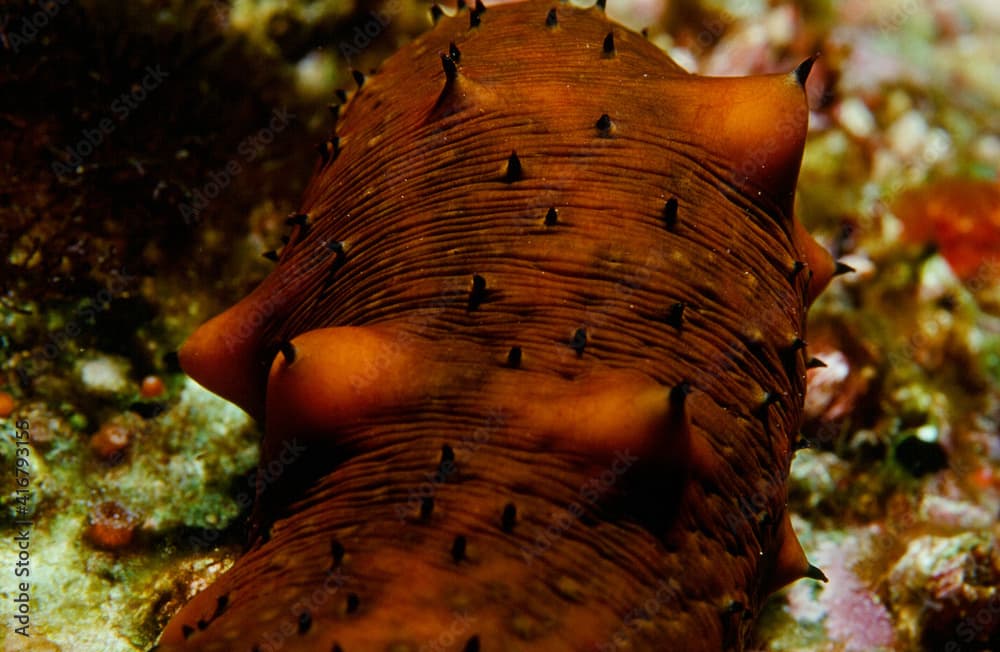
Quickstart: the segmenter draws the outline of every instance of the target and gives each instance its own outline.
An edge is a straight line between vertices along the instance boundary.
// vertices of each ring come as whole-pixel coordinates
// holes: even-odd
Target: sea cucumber
[[[800,422],[807,367],[805,310],[839,268],[793,216],[793,198],[809,111],[803,89],[812,58],[788,73],[734,79],[689,75],[646,39],[606,19],[602,2],[587,10],[549,0],[431,12],[437,24],[358,82],[321,154],[274,271],[250,296],[197,330],[180,350],[181,365],[193,378],[265,422],[261,466],[282,469],[279,481],[260,483],[249,552],[174,617],[161,635],[159,650],[592,650],[742,650],[763,600],[775,589],[800,577],[823,577],[805,558],[785,510],[786,480]]]

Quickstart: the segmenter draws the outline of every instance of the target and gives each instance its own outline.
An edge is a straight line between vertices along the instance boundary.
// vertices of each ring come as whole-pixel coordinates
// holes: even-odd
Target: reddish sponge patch
[[[904,224],[904,235],[910,242],[935,243],[958,277],[967,282],[984,275],[995,281],[1000,279],[1000,187],[1000,183],[965,179],[948,179],[905,192],[894,203],[893,208]]]
[[[8,418],[13,413],[16,406],[16,401],[12,395],[6,392],[0,391],[0,418]]]
[[[125,423],[109,422],[102,425],[100,429],[92,436],[89,443],[91,448],[99,458],[113,464],[123,460],[125,451],[133,437],[132,431]]]
[[[89,522],[85,535],[92,545],[103,550],[120,550],[129,546],[133,540],[138,519],[125,507],[114,501],[106,501],[96,506],[89,516]]]

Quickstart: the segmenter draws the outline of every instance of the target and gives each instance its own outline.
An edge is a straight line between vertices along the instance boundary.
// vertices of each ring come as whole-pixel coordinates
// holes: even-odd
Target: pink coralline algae
[[[826,612],[825,628],[830,639],[842,644],[844,652],[870,652],[881,649],[891,649],[895,642],[895,635],[890,614],[877,595],[858,576],[853,569],[859,542],[851,536],[839,545],[827,541],[819,546],[816,554],[831,582],[822,587],[818,600]]]

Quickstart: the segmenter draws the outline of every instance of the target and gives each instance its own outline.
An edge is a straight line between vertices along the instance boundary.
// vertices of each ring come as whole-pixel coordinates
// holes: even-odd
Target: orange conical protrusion
[[[671,388],[657,383],[642,374],[617,370],[592,374],[584,378],[573,380],[540,377],[533,380],[528,389],[522,381],[497,383],[490,391],[501,409],[513,415],[516,430],[527,433],[543,445],[594,455],[596,459],[611,459],[617,452],[626,451],[660,467],[707,468],[712,458],[708,445],[692,428],[688,404],[690,391],[688,383],[681,383]]]
[[[841,269],[830,254],[802,225],[799,221],[795,219],[793,237],[795,245],[808,269],[811,273],[807,295],[807,304],[811,304],[815,299],[827,286],[832,278],[838,274]]]
[[[381,414],[417,401],[439,381],[441,368],[419,356],[413,341],[393,331],[376,327],[332,327],[305,332],[282,346],[282,354],[274,358],[267,384],[266,428],[270,439],[279,440],[286,434],[302,437],[330,432],[364,417]]]
[[[452,59],[445,55],[440,55],[445,74],[445,83],[428,117],[428,121],[435,121],[474,107],[485,107],[495,102],[495,94],[487,87],[469,78],[461,73]]]
[[[281,264],[249,295],[227,310],[200,326],[179,349],[178,356],[182,369],[205,388],[234,403],[258,420],[264,417],[264,398],[268,371],[274,352],[273,329],[276,316],[283,314],[303,299],[303,294],[329,274],[331,258],[335,265],[344,250],[343,242],[330,242],[321,247],[322,257],[306,251],[297,259],[293,256],[287,259],[283,250]],[[309,217],[307,213],[298,213],[288,220],[297,224],[293,237],[302,232]]]
[[[523,386],[509,386],[504,394],[504,401],[512,403],[524,430],[543,440],[559,441],[560,445],[576,450],[608,453],[627,448],[638,454],[651,452],[670,424],[670,390],[642,375],[623,372],[608,372],[580,380],[544,379],[527,394]]]
[[[792,526],[789,512],[786,511],[777,534],[777,556],[774,563],[773,571],[765,587],[765,594],[769,594],[798,579],[809,578],[826,582],[827,578],[820,570],[809,562]]]
[[[259,419],[263,416],[266,367],[259,357],[262,346],[259,311],[255,299],[255,292],[225,312],[214,317],[199,327],[180,347],[178,355],[182,369],[197,382],[214,393],[236,404],[252,416]]]
[[[791,219],[794,193],[806,137],[809,109],[803,85],[809,67],[804,64],[791,73],[741,78],[700,77],[694,76],[672,80],[665,92],[668,102],[678,110],[678,124],[690,125],[694,129],[685,135],[711,155],[707,164],[721,168],[726,181],[751,196],[765,196],[782,210],[786,219]]]

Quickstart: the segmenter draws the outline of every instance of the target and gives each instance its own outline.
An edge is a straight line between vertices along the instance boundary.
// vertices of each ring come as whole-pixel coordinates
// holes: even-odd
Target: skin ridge
[[[805,395],[807,305],[830,278],[828,257],[794,222],[791,201],[805,137],[804,73],[726,80],[689,76],[652,44],[608,20],[600,9],[533,1],[461,10],[397,53],[354,91],[322,156],[274,272],[247,299],[199,329],[179,351],[186,372],[266,423],[261,466],[280,471],[258,487],[250,548],[232,569],[175,615],[160,638],[158,650],[665,650],[742,650],[766,595],[789,581],[819,572],[808,565],[788,522],[785,485]]]

